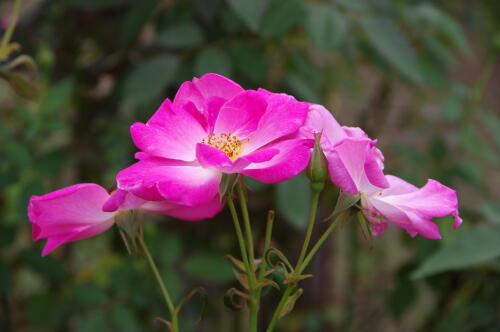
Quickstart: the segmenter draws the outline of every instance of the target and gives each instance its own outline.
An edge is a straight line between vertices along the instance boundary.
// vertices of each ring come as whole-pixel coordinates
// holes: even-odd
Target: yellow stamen
[[[241,154],[245,145],[248,144],[248,141],[243,141],[235,135],[227,133],[222,133],[218,134],[210,134],[206,139],[202,139],[201,143],[214,147],[224,152],[232,161],[238,158]]]

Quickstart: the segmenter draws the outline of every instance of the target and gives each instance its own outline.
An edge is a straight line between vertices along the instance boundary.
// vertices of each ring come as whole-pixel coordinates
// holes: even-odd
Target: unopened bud
[[[323,190],[325,181],[328,177],[327,162],[324,154],[320,146],[321,134],[315,134],[315,142],[313,150],[311,159],[307,169],[307,175],[311,182],[312,191],[318,193]]]

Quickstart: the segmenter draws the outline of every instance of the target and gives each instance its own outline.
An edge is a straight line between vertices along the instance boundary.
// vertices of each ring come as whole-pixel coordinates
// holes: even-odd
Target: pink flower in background
[[[442,239],[437,225],[431,221],[432,218],[453,215],[455,219],[454,229],[460,226],[462,220],[459,216],[456,192],[434,180],[428,180],[427,184],[420,189],[394,176],[383,174],[383,154],[375,147],[376,141],[369,139],[361,129],[357,128],[341,127],[328,110],[318,105],[312,105],[303,132],[306,136],[321,132],[321,146],[327,160],[331,179],[339,188],[348,193],[360,195],[363,212],[371,224],[374,235],[381,235],[387,227],[388,220],[406,230],[412,236],[420,235],[433,239]]]
[[[425,185],[420,189],[395,176],[387,175],[386,177],[390,185],[390,187],[379,192],[372,193],[367,195],[361,195],[361,200],[365,215],[372,225],[372,229],[375,235],[379,235],[383,233],[387,227],[387,220],[404,229],[412,236],[420,235],[432,239],[441,239],[441,237],[438,226],[430,220],[435,217],[444,217],[450,215],[454,216],[455,221],[453,227],[454,230],[461,225],[462,221],[458,213],[458,204],[456,192],[435,180],[429,179]]]
[[[378,190],[389,187],[389,185],[383,173],[383,164],[384,158],[380,150],[375,147],[377,140],[371,140],[360,128],[346,127],[341,127],[330,112],[322,106],[318,105],[312,105],[305,125],[302,132],[307,137],[311,137],[315,134],[321,133],[321,147],[328,161],[328,169],[332,182],[345,192],[352,194],[357,194],[361,185],[365,189],[374,190]]]
[[[260,89],[256,91],[243,89],[231,80],[215,74],[206,74],[201,78],[182,84],[173,101],[165,100],[157,111],[146,124],[136,122],[131,128],[131,135],[135,144],[142,152],[137,153],[138,162],[117,175],[118,187],[148,200],[166,200],[174,203],[194,206],[212,199],[218,192],[220,180],[223,173],[240,173],[266,183],[273,183],[287,180],[300,172],[307,166],[313,141],[309,139],[291,137],[306,121],[309,103],[299,102],[289,95],[273,93]]]
[[[10,19],[10,15],[6,15],[2,17],[0,21],[0,30],[6,30],[8,27]]]
[[[41,256],[45,256],[63,244],[79,240],[100,234],[110,228],[115,222],[115,217],[119,211],[138,209],[144,212],[161,213],[185,220],[198,220],[212,217],[222,209],[217,197],[201,206],[193,207],[187,207],[165,202],[148,202],[129,193],[119,190],[111,195],[99,185],[90,183],[83,183],[64,188],[42,196],[32,196],[28,208],[28,215],[32,225],[32,232],[33,240],[48,239]]]

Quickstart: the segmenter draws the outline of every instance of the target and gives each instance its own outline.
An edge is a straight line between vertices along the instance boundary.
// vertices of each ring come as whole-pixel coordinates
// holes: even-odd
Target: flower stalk
[[[172,301],[168,291],[166,287],[155,263],[144,241],[143,236],[137,236],[137,241],[152,271],[159,286],[167,307],[168,311],[170,312],[171,318],[170,327],[173,332],[179,332],[178,313]]]
[[[16,25],[20,13],[22,0],[16,0],[13,8],[11,16],[10,15],[8,26],[2,38],[0,45],[0,62],[6,60],[10,53],[11,49],[9,47],[9,43]]]

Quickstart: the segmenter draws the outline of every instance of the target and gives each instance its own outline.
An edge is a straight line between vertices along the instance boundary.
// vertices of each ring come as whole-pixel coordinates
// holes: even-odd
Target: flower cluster
[[[146,123],[135,123],[130,127],[132,140],[140,151],[135,156],[138,161],[117,174],[117,190],[110,194],[98,184],[79,184],[44,195],[31,197],[28,210],[29,218],[33,225],[33,240],[48,239],[42,255],[46,255],[62,244],[99,234],[113,225],[115,218],[121,211],[136,210],[151,213],[161,213],[185,220],[200,220],[213,217],[222,209],[223,201],[219,195],[219,187],[224,174],[241,174],[266,183],[276,183],[290,179],[305,169],[309,163],[314,145],[315,136],[320,135],[320,147],[326,159],[331,181],[343,191],[360,197],[363,213],[371,224],[374,235],[379,235],[386,229],[388,220],[403,228],[412,236],[419,234],[432,239],[440,239],[438,227],[430,220],[434,217],[455,216],[455,228],[460,225],[455,191],[431,179],[420,189],[394,176],[383,174],[384,158],[376,143],[359,128],[341,127],[328,110],[321,106],[299,101],[287,94],[270,92],[264,89],[246,90],[231,80],[215,74],[207,74],[202,77],[182,84],[173,100],[166,99]]]

